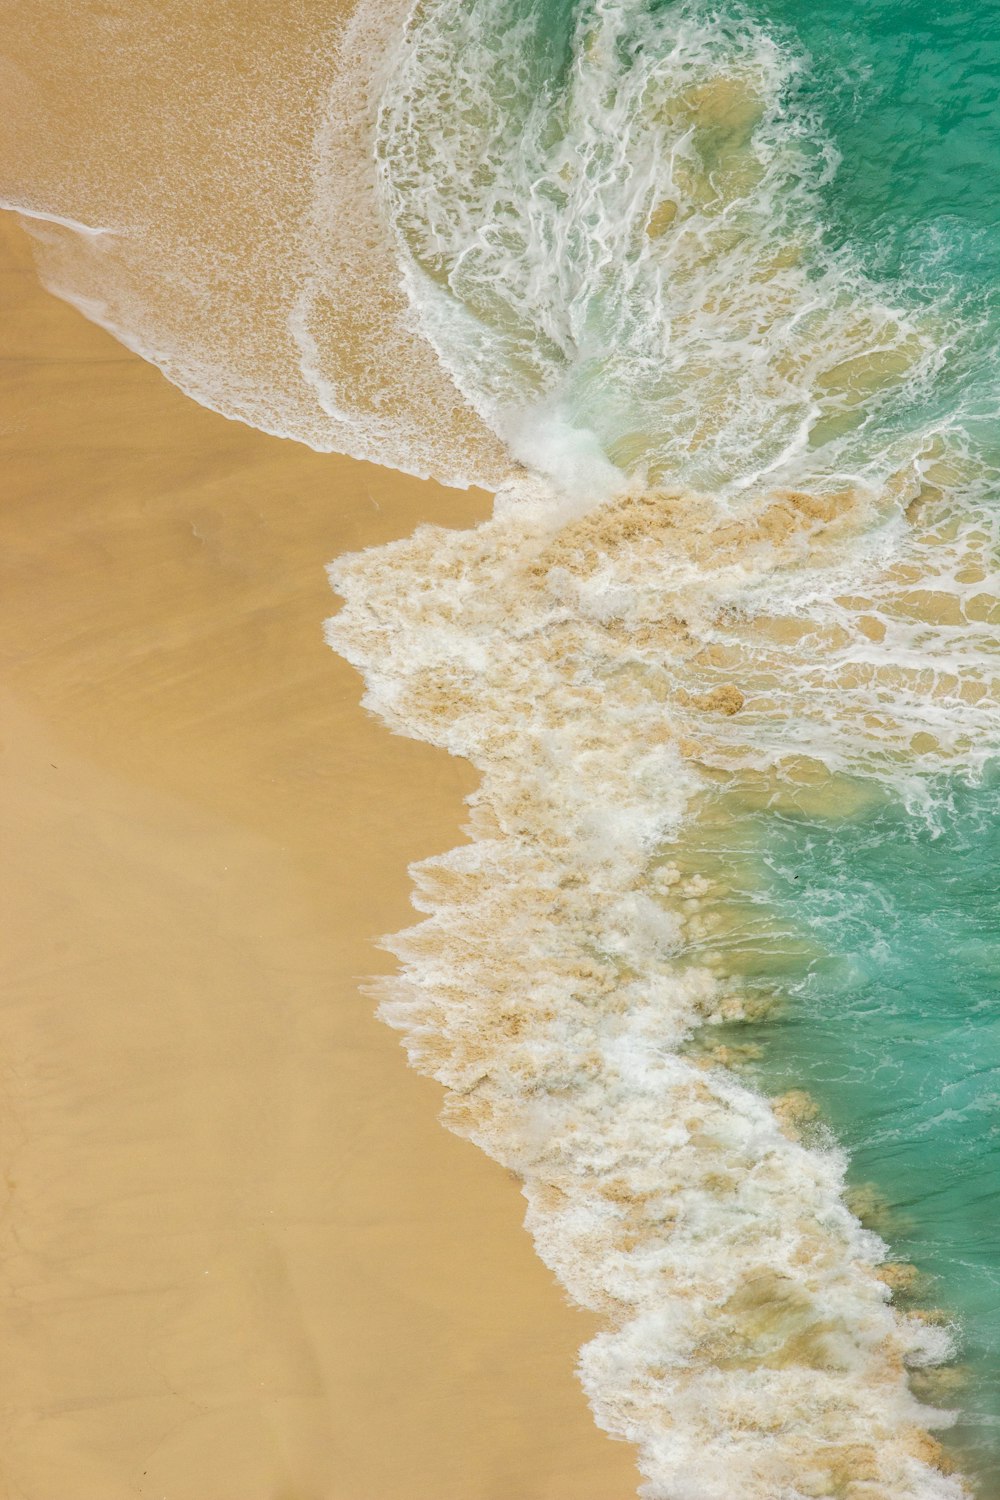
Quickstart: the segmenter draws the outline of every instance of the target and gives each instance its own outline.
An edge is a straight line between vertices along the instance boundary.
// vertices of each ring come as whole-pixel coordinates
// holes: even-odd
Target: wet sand
[[[461,525],[485,513],[487,501],[265,437],[200,409],[109,337],[36,287],[26,242],[9,222],[2,227],[2,530],[3,980],[0,1099],[5,1186],[0,1263],[0,1495],[24,1500],[624,1500],[635,1491],[630,1451],[598,1434],[570,1372],[590,1321],[567,1306],[521,1230],[522,1203],[513,1180],[438,1124],[439,1090],[408,1070],[395,1036],[373,1020],[358,978],[387,967],[372,939],[409,921],[406,862],[455,843],[470,772],[437,751],[392,737],[359,709],[360,679],[322,644],[321,619],[332,610],[322,565],[337,553],[407,533],[420,518]]]

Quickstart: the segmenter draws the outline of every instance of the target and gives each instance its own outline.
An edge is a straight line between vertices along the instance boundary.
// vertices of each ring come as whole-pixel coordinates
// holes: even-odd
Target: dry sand
[[[635,1490],[630,1451],[597,1433],[570,1371],[589,1320],[569,1309],[523,1233],[517,1185],[437,1123],[438,1089],[408,1071],[395,1037],[373,1020],[357,978],[386,966],[371,939],[408,922],[406,862],[455,843],[470,772],[439,752],[392,737],[359,709],[360,680],[321,643],[320,625],[332,606],[321,565],[339,552],[403,535],[421,518],[461,525],[484,513],[487,497],[455,493],[263,436],[198,408],[110,338],[36,287],[26,242],[8,221],[2,234],[2,443],[3,876],[2,1147],[6,1183],[0,1256],[0,1494],[8,1500],[624,1500]]]

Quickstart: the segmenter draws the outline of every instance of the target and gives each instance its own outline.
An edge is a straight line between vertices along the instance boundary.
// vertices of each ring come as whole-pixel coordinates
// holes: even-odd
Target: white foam
[[[644,0],[594,0],[577,8],[564,69],[531,61],[542,48],[528,15],[503,0],[441,0],[416,9],[380,111],[378,144],[385,216],[396,231],[407,290],[427,336],[469,402],[497,432],[517,438],[557,411],[570,428],[594,432],[604,456],[631,476],[719,491],[811,482],[820,474],[878,484],[910,455],[930,386],[957,328],[942,315],[910,312],[869,283],[849,254],[825,252],[816,190],[835,162],[818,122],[788,102],[800,61],[739,12],[726,18],[699,1],[652,9]],[[526,458],[568,488],[579,482],[576,442],[561,453],[551,442]]]
[[[703,772],[779,777],[843,772],[891,779],[916,800],[923,768],[979,769],[998,746],[996,523],[974,494],[960,439],[922,419],[924,397],[957,330],[941,313],[914,315],[886,300],[849,259],[824,257],[814,183],[832,161],[814,124],[786,108],[796,64],[757,27],[690,5],[659,9],[608,0],[581,8],[564,82],[549,94],[525,73],[533,38],[496,0],[473,7],[442,0],[415,12],[378,123],[381,188],[421,326],[469,402],[548,486],[523,482],[499,494],[494,520],[466,536],[434,531],[331,570],[348,605],[331,626],[330,642],[365,672],[368,704],[394,728],[468,757],[484,776],[473,802],[472,845],[414,869],[424,923],[390,942],[404,973],[383,987],[382,1016],[402,1031],[413,1063],[449,1088],[445,1119],[523,1177],[535,1244],[572,1294],[611,1324],[582,1354],[581,1375],[599,1422],[639,1445],[646,1494],[659,1500],[785,1500],[824,1495],[940,1500],[964,1493],[921,1430],[948,1417],[922,1409],[906,1385],[905,1366],[948,1357],[949,1335],[895,1311],[875,1270],[887,1249],[844,1208],[841,1155],[788,1138],[770,1106],[721,1072],[705,1072],[678,1050],[694,1029],[740,1011],[723,946],[693,969],[688,950],[710,929],[711,911],[657,883],[659,863],[684,832]]]
[[[570,496],[586,496],[589,501],[608,498],[628,488],[627,476],[608,460],[593,429],[578,427],[557,403],[542,401],[529,407],[498,416],[498,425],[513,456],[534,473],[544,476]]]
[[[771,497],[736,521],[717,501],[637,490],[583,510],[535,481],[502,493],[493,520],[466,534],[423,527],[412,539],[335,563],[330,577],[347,604],[329,626],[330,643],[366,674],[366,704],[395,729],[468,757],[484,778],[472,800],[471,844],[413,868],[422,923],[387,944],[403,961],[402,977],[380,985],[382,1017],[401,1030],[413,1064],[447,1086],[446,1121],[522,1177],[536,1246],[576,1300],[603,1315],[609,1329],[582,1352],[581,1375],[600,1424],[639,1445],[645,1494],[658,1500],[795,1500],[802,1496],[878,1494],[886,1500],[956,1500],[964,1486],[941,1471],[923,1428],[949,1419],[919,1405],[904,1371],[950,1354],[949,1333],[896,1311],[876,1270],[887,1248],[844,1207],[842,1154],[789,1137],[770,1105],[720,1069],[706,1069],[679,1050],[695,1028],[739,1014],[740,986],[705,940],[705,885],[658,878],[704,787],[701,767],[774,764],[783,725],[812,726],[781,747],[788,762],[802,749],[856,772],[873,768],[870,740],[858,730],[859,698],[831,707],[831,662],[847,650],[838,637],[824,639],[824,611],[846,620],[840,587],[864,565],[873,589],[921,539],[905,524],[885,521],[876,546],[857,556],[872,498]],[[950,710],[936,699],[932,674],[886,712],[874,765],[906,764],[914,724],[939,726]],[[806,600],[817,642],[768,662],[768,634],[754,634],[780,600],[790,622]],[[736,713],[731,695],[749,670],[780,679],[781,696],[756,710],[749,696]],[[700,654],[744,639],[741,675],[705,667]],[[883,658],[859,628],[880,673],[899,669],[892,642]]]
[[[89,225],[71,217],[28,207],[21,203],[0,198],[0,210],[12,211],[24,219],[41,223],[53,224],[70,230],[87,238],[92,238],[119,234],[119,230],[107,227]]]

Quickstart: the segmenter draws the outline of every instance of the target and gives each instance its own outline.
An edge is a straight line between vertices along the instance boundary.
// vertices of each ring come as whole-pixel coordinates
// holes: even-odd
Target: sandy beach
[[[623,1500],[635,1490],[630,1451],[596,1431],[571,1369],[591,1322],[568,1307],[521,1229],[523,1201],[509,1176],[438,1125],[439,1089],[408,1071],[396,1037],[374,1020],[358,981],[388,965],[372,941],[409,921],[407,862],[455,844],[471,772],[438,751],[393,737],[360,709],[361,679],[322,644],[321,623],[333,607],[322,566],[339,553],[407,534],[421,518],[461,526],[487,513],[488,496],[455,492],[267,437],[201,409],[104,333],[37,287],[27,242],[9,221],[2,237],[3,358],[3,889],[2,1128],[3,1170],[0,1494],[20,1500]]]

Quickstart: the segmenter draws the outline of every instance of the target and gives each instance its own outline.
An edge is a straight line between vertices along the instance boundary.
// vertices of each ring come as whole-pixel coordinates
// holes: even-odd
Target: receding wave
[[[268,114],[247,89],[225,97],[252,150],[208,145],[198,105],[180,158],[199,186],[185,199],[177,172],[140,194],[4,192],[31,213],[45,280],[215,409],[292,438],[498,492],[494,518],[468,533],[434,529],[334,564],[330,578],[345,601],[328,638],[366,677],[366,704],[393,729],[467,757],[482,774],[464,846],[413,868],[422,923],[389,941],[402,973],[381,987],[381,1015],[402,1032],[412,1063],[447,1087],[446,1121],[521,1176],[537,1248],[574,1298],[603,1315],[607,1329],[582,1352],[581,1376],[599,1422],[637,1445],[652,1500],[955,1499],[967,1491],[928,1430],[951,1418],[916,1397],[908,1375],[952,1358],[953,1331],[904,1299],[909,1274],[844,1202],[844,1156],[801,1093],[770,1101],[747,1086],[705,1038],[765,1003],[744,981],[725,929],[724,870],[695,868],[699,824],[721,790],[770,798],[806,785],[837,799],[840,776],[888,788],[933,816],[930,772],[975,777],[997,750],[1000,662],[995,451],[983,439],[971,313],[951,291],[878,286],[824,230],[821,191],[838,162],[796,86],[809,61],[736,8],[649,0],[421,0],[413,7],[363,5],[347,20],[303,33],[278,56]]]
[[[25,215],[44,284],[148,360],[197,401],[225,415],[323,451],[340,451],[464,486],[474,479],[495,485],[511,470],[501,444],[465,402],[416,327],[376,202],[371,137],[380,90],[408,9],[402,1],[360,7],[296,0],[249,17],[242,7],[165,6],[139,0],[123,16],[68,9],[57,0],[42,0],[12,18],[4,43],[13,109],[5,128],[0,200]]]

